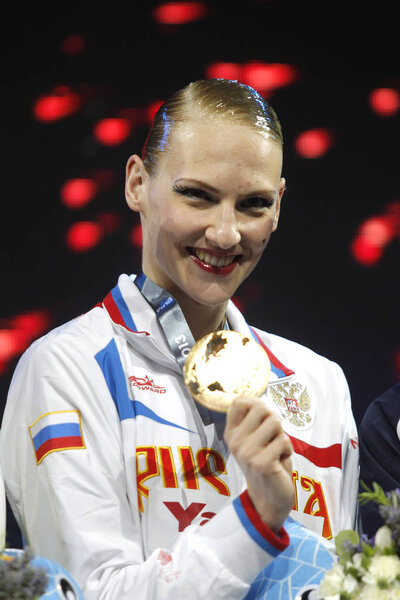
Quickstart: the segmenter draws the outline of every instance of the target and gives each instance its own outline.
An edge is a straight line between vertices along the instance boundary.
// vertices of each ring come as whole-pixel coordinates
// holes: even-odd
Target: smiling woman
[[[127,600],[137,596],[147,600],[293,597],[305,583],[316,583],[333,560],[323,544],[341,529],[353,527],[357,493],[357,442],[347,383],[340,367],[299,344],[249,326],[230,298],[254,269],[278,224],[285,181],[282,175],[282,136],[279,122],[271,106],[254,90],[231,80],[194,81],[160,107],[142,154],[129,157],[126,169],[126,199],[130,208],[140,214],[143,237],[143,271],[138,275],[121,275],[116,286],[96,307],[37,341],[20,360],[10,391],[2,426],[1,451],[7,494],[25,538],[35,551],[63,565],[81,585],[86,600]],[[256,341],[268,355],[271,366],[267,391],[260,397],[239,397],[232,401],[226,415],[198,405],[185,385],[182,373],[188,353],[200,337],[228,328]],[[300,561],[300,554],[315,557],[317,545],[330,559],[303,567],[304,580],[294,582],[290,560]],[[226,370],[246,369],[247,353]],[[37,453],[44,438],[47,452]],[[209,390],[219,387],[212,381]]]
[[[282,159],[282,145],[255,128],[232,122],[232,116],[215,118],[197,117],[196,112],[192,121],[175,124],[173,132],[169,134],[169,149],[158,157],[156,170],[151,177],[143,161],[136,154],[128,160],[126,194],[129,206],[141,215],[143,235],[143,270],[149,278],[174,296],[180,305],[191,330],[196,339],[214,330],[223,319],[228,301],[259,261],[272,232],[276,230],[285,183],[281,177]]]

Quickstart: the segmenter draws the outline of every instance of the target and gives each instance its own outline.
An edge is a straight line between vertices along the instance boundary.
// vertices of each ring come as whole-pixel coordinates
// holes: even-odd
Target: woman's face
[[[141,214],[143,238],[143,271],[153,281],[168,291],[180,302],[191,302],[215,307],[226,302],[258,263],[271,234],[277,227],[281,200],[285,183],[281,176],[282,148],[247,126],[219,119],[207,120],[203,119],[175,127],[168,150],[160,159],[156,174],[150,179],[139,157],[133,156],[128,160],[126,193],[129,206]]]

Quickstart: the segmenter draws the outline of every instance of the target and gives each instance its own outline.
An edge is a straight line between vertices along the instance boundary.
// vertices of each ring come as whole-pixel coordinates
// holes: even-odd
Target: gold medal
[[[246,335],[230,330],[222,330],[209,334],[197,341],[188,354],[183,369],[184,381],[194,399],[209,409],[215,411],[226,412],[234,398],[241,396],[261,396],[267,388],[270,372],[270,362],[266,352],[250,335]]]

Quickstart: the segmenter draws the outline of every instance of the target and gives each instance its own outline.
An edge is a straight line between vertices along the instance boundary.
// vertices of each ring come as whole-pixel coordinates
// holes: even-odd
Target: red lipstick
[[[207,272],[214,275],[221,276],[226,276],[230,274],[235,268],[238,263],[235,261],[228,265],[221,267],[214,266],[204,262],[195,255],[190,253],[190,256],[195,263],[202,269]]]

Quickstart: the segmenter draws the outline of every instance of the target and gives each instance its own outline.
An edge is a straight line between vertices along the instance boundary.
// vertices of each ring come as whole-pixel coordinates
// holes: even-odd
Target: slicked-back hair
[[[155,174],[161,155],[168,150],[172,133],[175,126],[181,124],[187,124],[196,119],[229,119],[234,123],[247,125],[269,139],[283,146],[281,125],[273,108],[258,92],[251,87],[235,81],[223,79],[196,80],[175,93],[161,105],[154,117],[153,123],[144,146],[142,156],[146,170],[151,176]]]

